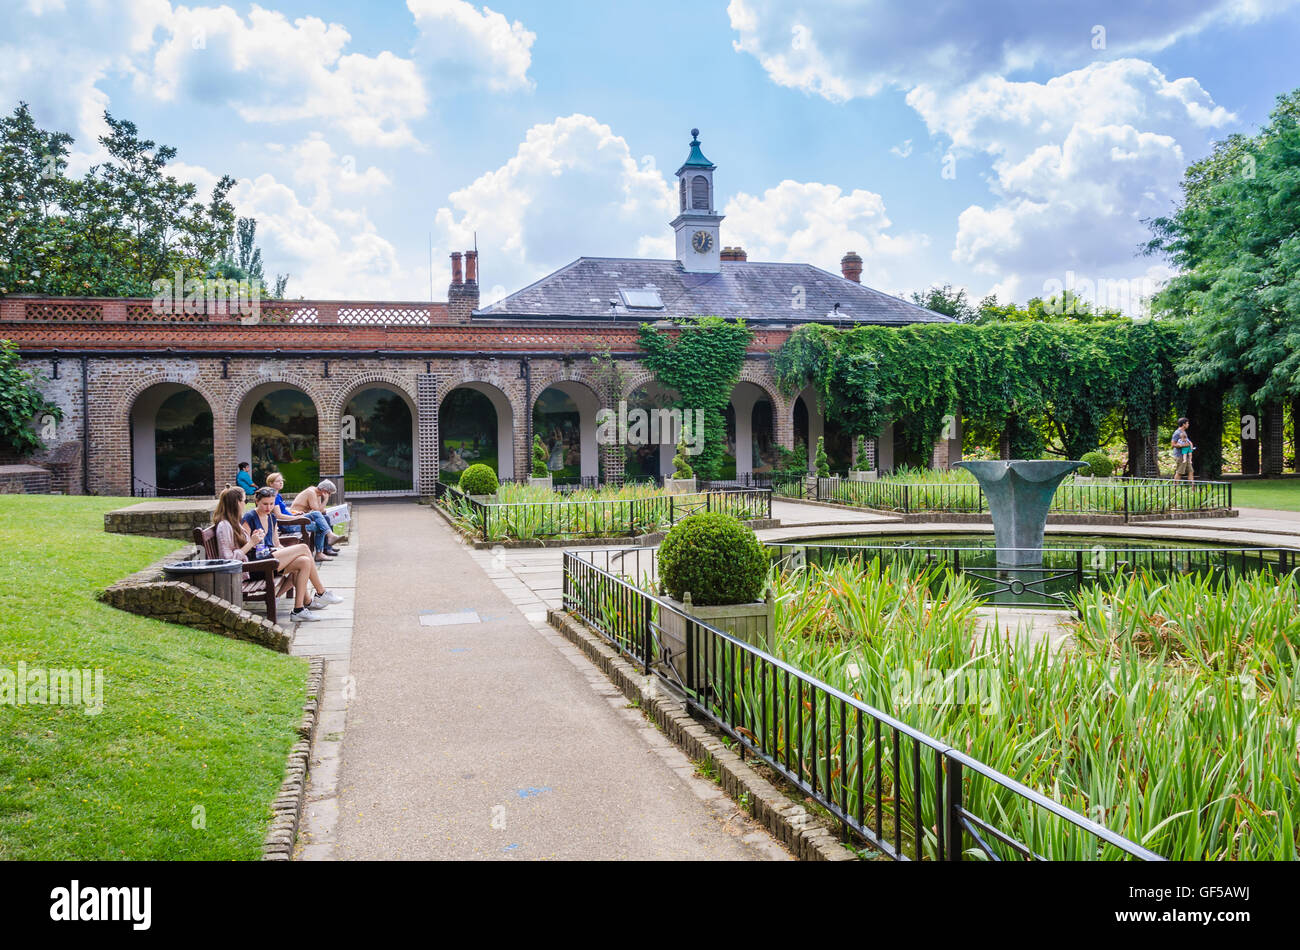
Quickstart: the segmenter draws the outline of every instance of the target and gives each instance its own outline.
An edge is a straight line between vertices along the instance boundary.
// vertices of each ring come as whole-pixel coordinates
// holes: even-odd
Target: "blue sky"
[[[1073,279],[1130,287],[1129,310],[1165,275],[1158,262],[1134,255],[1149,216],[1171,208],[1182,168],[1225,134],[1256,129],[1277,95],[1299,86],[1300,10],[1291,0],[1182,0],[1176,3],[935,2],[732,0],[728,3],[472,2],[441,0],[357,4],[266,1],[265,5],[19,0],[0,11],[0,94],[7,110],[24,98],[44,125],[75,133],[78,167],[94,161],[99,112],[105,107],[180,151],[178,173],[206,188],[222,173],[235,175],[237,208],[256,217],[269,270],[289,273],[292,296],[428,299],[430,235],[434,245],[433,296],[445,298],[448,252],[479,240],[485,300],[517,288],[582,254],[671,257],[672,173],[686,154],[690,127],[698,126],[717,175],[724,244],[743,244],[752,259],[804,260],[834,271],[848,248],[863,254],[864,281],[895,294],[945,281],[1020,301]]]

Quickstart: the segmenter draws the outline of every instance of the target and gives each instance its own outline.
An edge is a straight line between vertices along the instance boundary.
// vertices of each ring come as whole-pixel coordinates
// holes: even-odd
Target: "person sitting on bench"
[[[293,513],[288,504],[284,502],[281,493],[284,486],[284,476],[278,472],[273,472],[267,475],[266,487],[274,489],[274,514],[277,522],[291,521],[300,519],[305,516]],[[292,543],[306,543],[303,538],[301,525],[281,525],[278,526],[280,535],[286,540],[292,538]]]
[[[241,462],[238,466],[236,480],[236,485],[244,490],[246,497],[251,497],[256,488],[252,478],[250,462]]]
[[[232,488],[222,492],[214,518],[218,547],[222,557],[246,561],[250,559],[274,558],[278,563],[280,573],[293,576],[295,607],[290,616],[291,622],[310,622],[320,619],[311,612],[342,602],[342,598],[326,589],[321,581],[306,545],[280,546],[273,514],[274,491],[263,487],[254,494],[256,509],[244,515],[242,489]],[[306,604],[311,585],[316,589],[316,596]]]
[[[331,495],[336,494],[336,485],[328,479],[313,487],[309,487],[298,494],[290,505],[290,510],[295,514],[308,516],[313,522],[316,554],[315,559],[320,562],[339,555],[339,550],[326,544],[330,534],[330,525],[325,513]]]

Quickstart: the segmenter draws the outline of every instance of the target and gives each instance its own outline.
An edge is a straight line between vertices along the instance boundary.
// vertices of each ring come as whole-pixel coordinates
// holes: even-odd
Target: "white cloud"
[[[1147,268],[1135,251],[1150,234],[1143,220],[1168,211],[1176,197],[1191,145],[1200,150],[1214,131],[1234,120],[1194,79],[1169,80],[1151,64],[1135,59],[1096,64],[1042,83],[1011,82],[999,77],[984,78],[952,93],[921,86],[907,96],[932,133],[949,137],[958,153],[983,152],[992,158],[992,203],[972,205],[960,214],[952,259],[990,277],[1003,293],[1040,294],[1048,280],[1063,280],[1067,269],[1094,279],[1127,279],[1144,274]]]
[[[449,196],[449,206],[438,209],[435,221],[435,242],[440,255],[472,247],[476,231],[481,254],[481,278],[516,289],[581,256],[672,256],[671,236],[667,226],[675,212],[674,193],[651,157],[635,158],[625,140],[591,116],[575,114],[530,128],[513,158]]]
[[[808,262],[839,274],[841,257],[847,250],[855,250],[864,258],[863,282],[881,289],[913,277],[909,264],[928,244],[927,236],[914,234],[896,235],[889,232],[891,225],[881,195],[857,188],[845,194],[837,185],[787,180],[757,196],[739,193],[723,208],[726,218],[722,225],[723,243],[743,246],[750,261]]]
[[[839,101],[874,94],[886,87],[909,89],[919,84],[948,85],[1039,66],[1067,70],[1098,58],[1162,50],[1183,37],[1217,26],[1252,22],[1294,5],[1297,0],[1183,0],[1168,4],[1138,4],[1128,0],[1092,0],[1083,14],[1076,5],[1044,3],[1040,0],[946,0],[919,12],[915,4],[885,0],[825,0],[816,4],[797,4],[782,0],[731,0],[727,10],[735,33],[734,49],[754,56],[775,82]],[[1104,27],[1104,49],[1094,48],[1096,27]]]
[[[435,79],[436,89],[481,83],[494,91],[509,91],[534,88],[527,74],[531,61],[531,47],[537,36],[517,20],[511,23],[503,15],[483,6],[481,13],[473,4],[460,0],[407,0],[407,5],[415,20],[420,35],[415,50],[416,56]]]
[[[246,20],[229,7],[176,7],[166,22],[166,35],[154,55],[151,70],[137,80],[160,98],[230,106],[247,122],[325,121],[345,131],[354,141],[377,145],[411,145],[416,141],[407,123],[427,112],[427,95],[415,63],[386,51],[372,57],[344,51],[352,38],[343,26],[307,16],[290,22],[283,14],[253,5]]]
[[[900,145],[894,146],[889,149],[891,153],[900,158],[907,158],[913,153],[913,144],[912,139],[907,139]]]

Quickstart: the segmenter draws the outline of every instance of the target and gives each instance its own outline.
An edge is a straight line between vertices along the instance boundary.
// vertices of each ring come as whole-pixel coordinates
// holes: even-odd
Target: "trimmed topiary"
[[[539,478],[546,478],[550,473],[548,468],[549,454],[540,436],[535,434],[532,447],[532,477]]]
[[[498,478],[492,468],[485,464],[479,463],[470,466],[462,472],[459,482],[460,489],[468,494],[475,495],[488,495],[495,494],[499,486]]]
[[[678,444],[676,454],[673,459],[674,470],[672,478],[680,480],[695,478],[694,472],[688,461],[688,451],[684,437]]]
[[[815,460],[816,475],[821,478],[825,478],[830,476],[829,460],[825,450],[824,441],[824,437],[818,437]]]
[[[659,574],[665,588],[672,597],[681,602],[688,591],[694,605],[715,606],[751,603],[760,600],[767,577],[770,556],[752,530],[731,516],[716,511],[688,516],[670,530],[659,548]]]
[[[1080,460],[1087,465],[1086,469],[1079,470],[1079,474],[1100,477],[1109,477],[1113,473],[1114,467],[1109,457],[1098,451],[1084,453]]]

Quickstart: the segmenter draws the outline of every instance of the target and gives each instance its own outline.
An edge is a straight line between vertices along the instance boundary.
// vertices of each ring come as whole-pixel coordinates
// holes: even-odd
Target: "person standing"
[[[1175,464],[1174,481],[1178,481],[1185,476],[1189,483],[1194,482],[1194,475],[1192,465],[1194,446],[1189,437],[1188,432],[1190,424],[1186,417],[1180,417],[1177,422],[1178,427],[1174,431],[1171,440]]]

